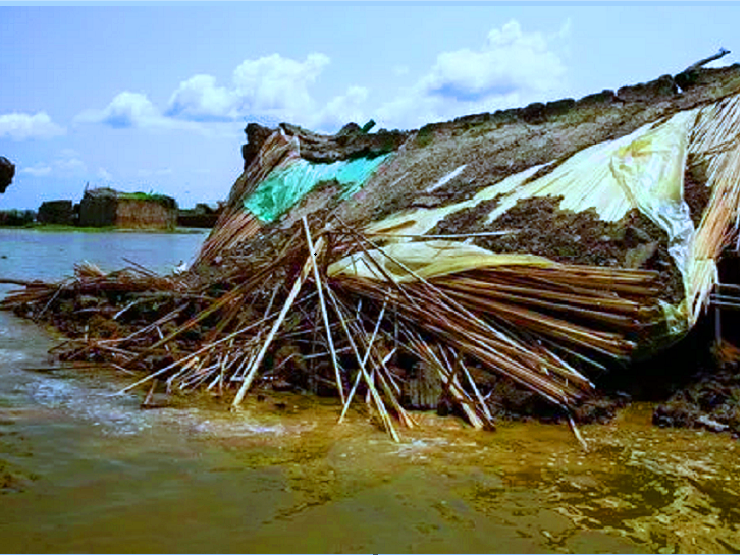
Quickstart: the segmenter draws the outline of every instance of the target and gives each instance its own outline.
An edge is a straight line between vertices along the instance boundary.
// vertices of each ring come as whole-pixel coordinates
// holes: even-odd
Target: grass
[[[155,202],[167,208],[176,208],[176,203],[174,199],[166,195],[152,192],[148,193],[142,192],[133,192],[129,193],[118,193],[118,200],[134,200],[150,202]]]
[[[432,143],[434,139],[434,131],[426,125],[419,131],[415,140],[416,145],[420,148],[424,148]]]

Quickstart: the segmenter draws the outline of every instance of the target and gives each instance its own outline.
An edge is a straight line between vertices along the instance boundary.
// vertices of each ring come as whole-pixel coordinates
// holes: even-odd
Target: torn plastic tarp
[[[473,244],[446,240],[432,240],[423,242],[403,243],[396,243],[352,255],[330,265],[327,270],[328,276],[350,275],[382,280],[387,276],[399,283],[431,278],[483,267],[525,265],[529,266],[548,267],[559,266],[555,261],[533,255],[495,254],[484,248]]]
[[[271,173],[244,202],[244,206],[264,223],[273,222],[295,205],[321,182],[336,180],[343,189],[340,199],[346,200],[359,191],[368,180],[391,154],[369,158],[362,158],[346,161],[339,161],[332,163],[317,163],[299,159],[282,168]]]
[[[524,199],[543,196],[563,196],[559,209],[580,212],[593,208],[603,221],[618,221],[635,207],[669,235],[669,251],[682,275],[686,291],[691,278],[690,271],[695,265],[689,263],[692,242],[695,232],[688,208],[683,199],[683,178],[690,132],[696,119],[696,110],[675,114],[670,120],[658,125],[649,124],[624,137],[599,144],[583,150],[538,179],[530,180],[533,175],[545,166],[532,167],[481,190],[470,200],[434,209],[422,209],[394,216],[368,226],[365,231],[369,235],[381,235],[387,244],[382,248],[386,255],[372,251],[366,255],[356,255],[336,263],[329,269],[330,273],[355,274],[380,279],[373,267],[383,259],[390,257],[423,277],[427,278],[472,268],[513,263],[542,265],[544,259],[537,257],[513,258],[509,255],[500,255],[479,247],[472,253],[469,245],[452,242],[427,241],[422,243],[409,237],[425,234],[449,214],[473,208],[482,202],[499,197],[499,201],[489,214],[488,221],[492,222]],[[684,307],[670,307],[667,303],[663,310],[671,313],[672,335],[680,334],[694,324],[694,316]],[[397,268],[389,273],[394,280],[403,281],[412,278],[407,271]],[[362,261],[362,256],[371,256],[374,261]]]

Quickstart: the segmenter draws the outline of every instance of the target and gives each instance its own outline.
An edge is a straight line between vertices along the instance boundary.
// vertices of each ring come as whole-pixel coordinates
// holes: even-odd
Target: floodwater
[[[401,431],[401,443],[394,443],[374,424],[360,401],[346,423],[336,425],[338,410],[335,401],[282,394],[249,400],[241,411],[229,412],[216,400],[197,398],[152,410],[139,409],[142,393],[114,394],[131,379],[125,374],[35,370],[48,366],[46,351],[57,341],[44,330],[0,312],[0,549],[4,552],[598,552],[740,552],[740,473],[736,472],[740,445],[728,436],[690,430],[661,430],[650,426],[650,406],[636,405],[624,410],[613,424],[585,426],[581,431],[591,449],[586,454],[566,426],[502,423],[496,432],[476,432],[457,419],[416,412],[419,428]],[[192,256],[204,236],[170,235],[86,234],[73,249],[92,262],[120,267],[113,256],[127,249],[132,260],[164,269]],[[7,244],[32,244],[16,237],[0,244],[0,262],[24,258],[27,270],[43,269],[37,278],[72,272],[69,253],[54,259],[54,248],[72,249],[70,242],[46,233],[41,256],[30,246],[20,253]],[[136,258],[136,244],[155,253],[153,259]],[[3,263],[1,275],[13,270]],[[95,252],[94,241],[106,252]],[[23,272],[12,277],[35,277]]]

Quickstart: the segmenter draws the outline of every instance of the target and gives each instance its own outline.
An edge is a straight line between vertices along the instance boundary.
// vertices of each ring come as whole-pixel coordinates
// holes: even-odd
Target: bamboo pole
[[[345,398],[341,377],[341,373],[335,350],[327,313],[323,292],[323,288],[316,257],[313,240],[308,225],[306,216],[303,216],[302,221],[308,243],[311,263],[312,267],[317,291],[319,298],[319,304],[326,333],[328,347],[331,354],[332,363],[334,370],[337,390],[340,396],[341,402],[344,406]]]
[[[367,361],[372,348],[373,343],[385,312],[386,303],[385,302],[378,318],[371,338],[364,357],[361,364],[361,369],[358,373],[352,389],[347,399],[343,404],[343,407],[338,422],[340,425],[343,421],[346,413],[351,403],[360,381],[360,378],[363,374],[362,369],[366,367]]]
[[[310,255],[306,260],[300,273],[296,279],[288,295],[281,311],[273,325],[255,359],[246,373],[245,378],[234,399],[231,406],[235,408],[240,404],[253,381],[265,355],[270,345],[283,322],[295,299],[298,295],[309,272],[312,266],[312,260]],[[316,247],[323,248],[323,241],[321,237]]]
[[[327,293],[330,300],[344,331],[353,350],[369,392],[377,408],[384,426],[395,442],[400,441],[399,437],[391,420],[380,396],[372,381],[368,375],[366,369],[362,367],[362,358],[352,335],[349,330],[340,306],[338,301],[330,288],[327,287]]]

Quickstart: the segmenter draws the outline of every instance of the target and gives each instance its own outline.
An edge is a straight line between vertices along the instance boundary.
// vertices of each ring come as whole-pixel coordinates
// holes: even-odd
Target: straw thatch
[[[567,412],[593,392],[592,376],[673,342],[695,324],[716,281],[716,260],[736,240],[740,206],[740,67],[701,73],[682,95],[664,83],[624,91],[625,100],[613,94],[461,119],[410,133],[390,132],[369,135],[355,129],[332,136],[320,136],[292,126],[254,129],[246,168],[233,187],[225,209],[191,271],[184,276],[158,277],[135,268],[107,277],[80,268],[75,279],[55,286],[36,284],[5,300],[3,306],[38,317],[91,292],[106,292],[107,300],[91,309],[114,324],[105,337],[81,330],[61,351],[64,358],[102,359],[125,371],[148,369],[126,390],[163,380],[168,390],[204,388],[230,397],[236,407],[254,386],[281,379],[313,391],[334,391],[342,404],[340,420],[358,396],[363,396],[393,438],[397,421],[412,427],[408,398],[414,376],[423,375],[477,427],[493,427],[486,380],[505,376]],[[306,190],[295,198],[266,197],[270,220],[245,208],[258,195],[272,195],[298,179]]]

